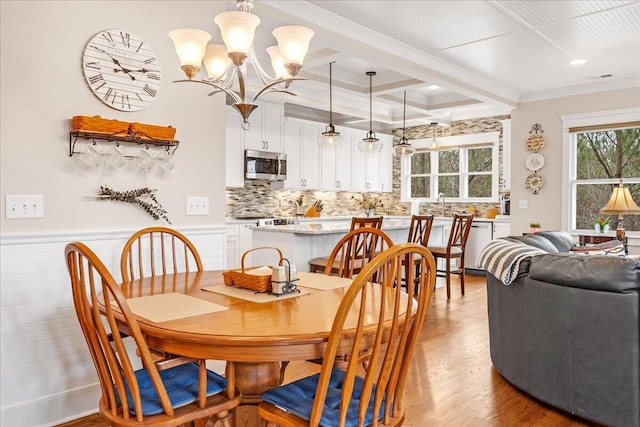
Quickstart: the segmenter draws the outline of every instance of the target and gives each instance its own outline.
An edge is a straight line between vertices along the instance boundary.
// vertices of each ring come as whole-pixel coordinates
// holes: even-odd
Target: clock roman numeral
[[[139,52],[144,43],[145,42],[140,42],[140,44],[136,50],[136,53]]]
[[[152,88],[147,84],[143,89],[146,93],[153,97],[155,97],[158,91]]]
[[[160,76],[158,74],[152,73],[148,73],[147,76],[148,79],[159,80],[160,80]]]
[[[113,42],[113,39],[110,33],[108,32],[106,33],[102,33],[102,35],[107,41],[108,42]]]
[[[157,60],[155,59],[157,58],[151,57],[153,58],[150,58],[144,61],[145,64],[149,64]]]
[[[128,108],[131,109],[131,106],[129,101],[129,97],[130,96],[122,94],[124,95],[121,95],[121,104],[123,109],[125,106],[125,101]]]
[[[96,84],[102,81],[104,81],[102,74],[98,74],[89,78],[89,81],[91,85]]]
[[[120,33],[122,40],[123,45],[127,47],[130,47],[130,35],[131,34],[127,33],[120,32]]]
[[[108,88],[108,89],[104,96],[104,100],[107,101],[108,101],[109,97],[113,94],[115,100],[115,92],[112,88]]]
[[[100,67],[97,61],[92,61],[94,62],[86,62],[84,67],[98,70],[100,70]]]
[[[140,101],[143,101],[143,99],[141,98],[139,93],[136,93],[136,95]]]

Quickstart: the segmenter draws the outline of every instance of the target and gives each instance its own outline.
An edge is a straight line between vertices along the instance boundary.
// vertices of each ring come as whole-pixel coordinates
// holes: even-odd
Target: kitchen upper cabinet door
[[[236,110],[231,107],[227,107],[225,111],[226,115],[225,161],[225,183],[226,187],[244,187],[244,132],[241,126],[242,122],[241,118]]]
[[[353,131],[339,130],[343,135],[344,141],[341,147],[336,148],[335,179],[338,185],[338,191],[351,191],[353,188],[352,178],[353,166]]]
[[[321,189],[327,191],[338,191],[339,187],[338,182],[336,177],[337,167],[336,161],[338,156],[337,155],[337,147],[320,147],[321,159]]]
[[[303,189],[302,166],[302,160],[303,124],[291,121],[285,121],[284,126],[284,151],[287,156],[287,178],[284,182],[284,189]]]
[[[358,133],[354,133],[352,149],[352,191],[363,192],[368,191],[367,188],[368,183],[367,178],[367,171],[366,162],[368,154],[360,152],[358,148],[358,144],[363,135],[362,136]]]
[[[250,149],[260,151],[265,151],[281,153],[283,149],[284,105],[270,102],[257,101],[258,108],[256,108],[249,118],[250,128],[245,133],[245,149]]]
[[[365,169],[366,191],[375,192],[380,192],[380,163],[381,153],[364,153],[365,161]]]

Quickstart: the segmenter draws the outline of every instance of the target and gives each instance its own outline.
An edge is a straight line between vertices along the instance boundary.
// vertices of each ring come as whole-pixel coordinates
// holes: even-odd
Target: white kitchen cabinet
[[[248,223],[235,223],[226,225],[226,262],[225,269],[231,269],[240,268],[242,255],[253,247],[253,227],[257,224],[254,222]],[[253,266],[252,261],[252,254],[249,254],[245,259],[245,266],[249,267]]]
[[[508,222],[494,222],[493,225],[493,239],[496,239],[502,237],[506,237],[510,235],[510,223]]]
[[[379,159],[380,163],[379,176],[379,191],[384,192],[392,192],[393,170],[393,135],[380,135],[378,136],[383,143],[383,147]]]
[[[237,111],[228,105],[226,111],[225,166],[225,187],[238,187],[242,188],[244,185],[244,143],[243,130],[241,126],[242,121]]]
[[[477,257],[488,243],[493,239],[493,224],[490,222],[485,222],[473,221],[469,234],[465,248],[465,269],[473,269],[477,270],[476,259]]]
[[[284,151],[287,155],[287,178],[284,182],[284,189],[309,190],[315,190],[320,188],[320,148],[316,141],[321,129],[320,125],[287,120],[284,126]]]
[[[343,146],[331,148],[325,147],[320,148],[321,156],[321,189],[329,191],[350,191],[352,187],[353,149],[353,130],[345,128],[336,127],[336,131],[340,132],[343,139]]]
[[[266,151],[279,153],[283,152],[284,105],[271,102],[257,101],[258,108],[254,110],[249,118],[250,128],[244,132],[244,148],[260,151]]]

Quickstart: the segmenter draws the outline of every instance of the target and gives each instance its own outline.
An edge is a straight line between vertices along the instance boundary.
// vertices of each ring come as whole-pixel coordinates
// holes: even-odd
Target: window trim
[[[438,156],[434,154],[438,151],[457,148],[466,149],[483,146],[492,148],[492,183],[491,196],[487,198],[448,198],[447,200],[460,203],[484,203],[497,202],[499,198],[499,153],[500,131],[461,135],[435,138],[439,148],[435,150],[430,150],[433,138],[416,139],[410,141],[416,150],[431,151],[431,168],[432,172],[429,176],[437,175],[438,161]],[[430,193],[432,197],[426,198],[410,198],[409,191],[411,175],[407,173],[410,168],[410,156],[404,156],[401,160],[401,202],[437,202],[437,193],[434,179],[430,179]],[[468,175],[468,168],[466,151],[462,151],[461,156],[465,166],[458,174],[466,179]],[[466,190],[467,183],[461,183],[461,190]]]
[[[603,128],[614,127],[622,123],[636,122],[640,120],[640,108],[628,108],[615,110],[566,115],[560,116],[562,123],[563,142],[562,151],[563,160],[562,179],[562,229],[574,234],[590,230],[577,229],[573,227],[574,222],[575,203],[571,197],[575,190],[576,180],[575,128],[582,128],[599,126]],[[598,183],[616,183],[618,179],[591,180]],[[625,182],[640,183],[640,179],[626,179]]]

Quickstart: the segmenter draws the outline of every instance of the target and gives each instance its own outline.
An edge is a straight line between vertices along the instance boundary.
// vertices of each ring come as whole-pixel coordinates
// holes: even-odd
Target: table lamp
[[[621,178],[618,186],[614,188],[610,199],[604,207],[600,209],[600,213],[607,214],[618,214],[618,225],[616,231],[616,239],[624,243],[625,239],[625,230],[623,227],[623,214],[640,214],[640,207],[638,207],[632,198],[629,189],[624,186]]]

